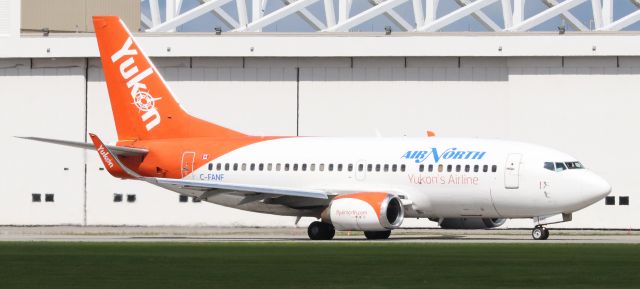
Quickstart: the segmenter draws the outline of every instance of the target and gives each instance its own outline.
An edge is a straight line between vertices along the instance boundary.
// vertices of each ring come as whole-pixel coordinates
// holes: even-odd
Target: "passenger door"
[[[181,165],[181,174],[182,178],[184,178],[193,172],[194,168],[195,156],[195,152],[185,152],[182,154]]]
[[[504,177],[505,187],[507,189],[519,189],[519,176],[520,164],[522,155],[517,153],[512,153],[514,154],[509,154],[506,161]]]

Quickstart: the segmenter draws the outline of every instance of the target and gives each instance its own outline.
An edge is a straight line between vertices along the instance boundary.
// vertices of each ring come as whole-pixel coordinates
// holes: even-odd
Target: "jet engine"
[[[383,192],[364,192],[338,196],[333,199],[330,204],[322,213],[322,221],[326,223],[331,223],[337,230],[350,231],[348,230],[363,231],[385,231],[397,228],[400,226],[404,218],[404,209],[401,201],[399,197],[395,195]]]
[[[440,221],[436,220],[434,221],[439,221],[440,228],[447,229],[483,229],[499,227],[505,223],[506,219],[498,218],[445,218]]]

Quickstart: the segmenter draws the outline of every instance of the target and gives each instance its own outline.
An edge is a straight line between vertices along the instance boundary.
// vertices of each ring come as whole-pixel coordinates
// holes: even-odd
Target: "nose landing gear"
[[[538,225],[532,231],[532,236],[534,240],[547,240],[550,234],[548,229],[542,226]]]

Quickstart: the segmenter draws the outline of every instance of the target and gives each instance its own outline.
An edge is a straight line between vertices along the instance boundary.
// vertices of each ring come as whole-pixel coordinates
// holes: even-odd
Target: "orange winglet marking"
[[[109,173],[115,177],[126,179],[133,177],[127,174],[124,170],[118,163],[113,155],[109,151],[103,143],[99,138],[99,137],[94,134],[90,133],[90,137],[105,167]]]

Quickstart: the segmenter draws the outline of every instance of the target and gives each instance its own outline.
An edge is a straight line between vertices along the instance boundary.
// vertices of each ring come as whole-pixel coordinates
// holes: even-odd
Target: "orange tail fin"
[[[246,135],[191,116],[182,109],[156,68],[140,48],[122,21],[117,16],[94,16],[93,20],[102,63],[119,140],[140,140],[197,137],[211,137],[228,138],[241,137]]]

